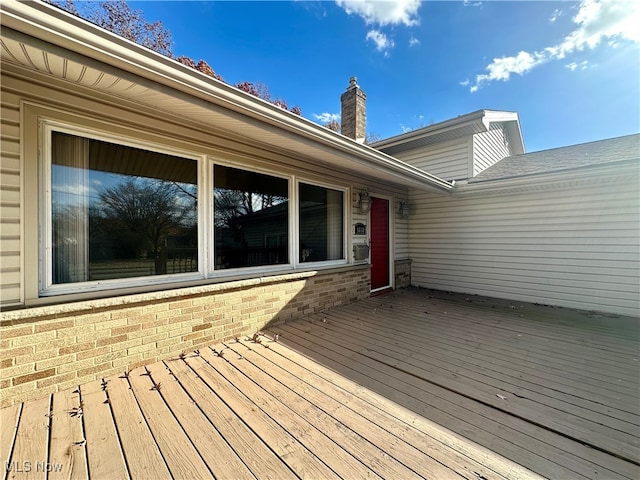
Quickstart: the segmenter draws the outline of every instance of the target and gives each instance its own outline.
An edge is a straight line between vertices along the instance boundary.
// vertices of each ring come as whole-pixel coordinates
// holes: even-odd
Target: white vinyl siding
[[[394,260],[402,260],[410,258],[409,251],[409,218],[402,218],[397,211],[397,204],[391,206],[395,222],[395,253]]]
[[[1,121],[0,128],[1,133],[0,154],[0,253],[0,299],[2,305],[19,303],[22,295],[21,288],[21,262],[20,247],[21,241],[20,200],[21,194],[20,139],[20,118],[19,97],[2,90],[0,117]]]
[[[502,124],[498,123],[493,123],[487,132],[476,134],[473,135],[473,176],[475,176],[487,168],[504,158],[511,155],[504,129]]]
[[[442,179],[447,181],[465,179],[469,178],[469,164],[470,160],[469,142],[466,137],[461,139],[450,141],[437,145],[431,145],[406,152],[402,152],[395,154],[396,158],[410,164]]]
[[[492,194],[469,194],[458,198],[412,192],[411,202],[414,207],[410,228],[410,248],[412,261],[412,283],[419,286],[583,309],[610,312],[637,316],[639,312],[640,247],[638,233],[640,229],[638,166],[612,181],[598,179],[562,188],[544,188],[506,195]]]

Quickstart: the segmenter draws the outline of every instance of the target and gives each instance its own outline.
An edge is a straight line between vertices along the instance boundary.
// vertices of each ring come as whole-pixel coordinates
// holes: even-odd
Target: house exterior
[[[409,256],[412,261],[412,285],[585,310],[593,310],[638,317],[640,309],[640,134],[525,154],[516,114],[507,112],[479,111],[376,143],[372,146],[456,184],[455,192],[448,196],[434,195],[410,189]]]
[[[287,321],[391,289],[414,285],[634,315],[638,315],[638,137],[615,141],[601,150],[615,153],[587,165],[574,163],[556,169],[549,154],[530,172],[516,113],[480,111],[368,146],[364,144],[364,94],[353,78],[341,100],[352,121],[352,140],[121,38],[45,3],[2,1],[1,157],[0,280],[0,405],[6,405],[151,363],[225,339],[252,334],[270,323]]]

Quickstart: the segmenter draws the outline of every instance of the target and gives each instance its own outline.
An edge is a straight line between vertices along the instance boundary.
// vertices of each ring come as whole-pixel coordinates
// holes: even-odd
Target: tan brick
[[[37,381],[37,388],[44,388],[53,385],[59,386],[61,382],[62,383],[72,380],[77,377],[76,376],[75,372],[71,372],[61,375],[55,375],[51,377]]]
[[[33,326],[11,326],[7,327],[2,327],[0,330],[0,336],[4,339],[9,339],[22,336],[31,335],[33,332]]]
[[[18,376],[24,375],[35,371],[35,363],[25,363],[27,364],[15,365],[11,367],[0,369],[0,378],[6,379],[9,378],[14,378]]]
[[[96,341],[96,346],[99,347],[106,345],[111,345],[124,342],[127,340],[127,336],[123,334],[124,335],[113,336],[100,339]]]
[[[41,352],[50,350],[50,349],[63,347],[71,345],[75,343],[75,337],[69,337],[67,338],[58,338],[34,345],[35,350],[36,354]]]
[[[84,334],[77,335],[74,340],[78,343],[91,342],[91,341],[95,343],[98,340],[105,338],[111,337],[111,331],[108,329],[104,330],[100,330],[94,331]]]
[[[151,343],[149,344],[133,346],[127,349],[127,354],[129,355],[133,355],[147,351],[155,349],[156,347],[155,343]]]
[[[104,353],[98,356],[94,357],[94,363],[99,364],[107,362],[112,362],[117,359],[121,358],[126,357],[128,351],[124,350],[113,352]]]
[[[128,333],[127,336],[129,340],[136,339],[143,339],[149,336],[156,334],[155,329],[154,328],[150,329],[140,330]]]
[[[111,320],[111,312],[107,311],[95,313],[89,313],[82,315],[77,315],[75,318],[75,326],[98,325],[103,324]]]
[[[135,318],[139,313],[139,309],[137,308],[129,308],[127,309],[119,310],[111,312],[111,319],[115,320],[118,319],[122,319]]]
[[[153,343],[168,338],[168,333],[160,333],[158,334],[157,334],[142,338],[142,341],[143,345],[149,343]]]
[[[144,322],[142,325],[142,329],[149,329],[161,327],[166,326],[168,323],[168,319],[157,319],[148,322]]]
[[[199,332],[191,333],[187,335],[183,335],[182,338],[183,341],[187,342],[200,338],[204,336],[204,332],[200,331]]]
[[[30,354],[35,353],[35,346],[25,346],[21,347],[4,349],[0,350],[0,359],[13,358],[18,357]]]
[[[84,368],[87,368],[94,365],[93,357],[88,359],[82,360],[60,365],[56,369],[58,374],[62,374],[74,371],[76,372]]]
[[[34,327],[34,333],[38,333],[48,331],[62,329],[66,328],[70,328],[74,326],[74,319],[66,319],[68,320],[53,321],[42,323],[36,324]]]
[[[33,382],[40,379],[46,378],[52,376],[56,373],[54,368],[38,371],[17,377],[13,378],[13,385],[18,385],[29,382]]]
[[[74,337],[78,335],[84,334],[95,331],[95,327],[92,323],[88,325],[81,325],[57,331],[57,338],[65,338]]]
[[[72,353],[75,353],[95,348],[95,341],[91,342],[77,343],[76,344],[60,348],[58,350],[60,355],[64,355]]]
[[[127,325],[127,319],[126,318],[122,319],[112,319],[98,323],[89,323],[85,324],[94,326],[96,333],[101,332],[109,332],[113,328],[121,327]]]
[[[151,313],[145,314],[139,313],[135,316],[127,319],[127,324],[130,325],[136,324],[138,323],[142,323],[154,320],[156,318],[156,314]]]
[[[159,357],[158,354],[157,349],[153,348],[155,349],[151,350],[142,353],[142,355],[143,359],[149,362],[150,364],[159,361]]]
[[[145,306],[142,309],[143,314],[156,313],[165,311],[169,310],[169,304],[167,303],[160,303],[156,304],[153,304]]]
[[[22,346],[33,345],[55,339],[56,331],[50,331],[48,332],[43,332],[36,334],[29,334],[24,336],[18,337],[11,339],[11,343],[13,347],[18,347]]]
[[[13,366],[14,363],[14,359],[12,358],[8,358],[6,359],[0,360],[0,369],[5,368],[7,368]]]
[[[0,406],[6,406],[26,400],[28,398],[34,398],[36,390],[36,382],[33,382],[15,386],[0,390]]]
[[[75,363],[76,359],[75,355],[71,353],[66,355],[59,355],[48,359],[44,359],[36,362],[36,369],[45,369],[55,367],[66,364],[70,364]]]
[[[133,356],[127,356],[117,359],[113,360],[112,363],[113,367],[120,369],[123,371],[132,369],[131,364],[136,362],[142,359],[142,355],[140,354]]]
[[[79,352],[76,355],[77,360],[82,360],[90,358],[94,358],[100,355],[102,355],[110,352],[111,350],[110,346],[106,345],[108,346],[96,347],[91,349]]]
[[[173,302],[169,303],[169,310],[173,310],[191,307],[193,305],[191,299],[187,300],[185,300]]]
[[[133,347],[142,345],[142,340],[140,339],[133,339],[124,342],[120,342],[112,345],[111,348],[112,351],[128,350],[128,349]]]
[[[100,364],[85,368],[77,371],[77,376],[80,378],[89,375],[99,374],[101,375],[107,370],[112,368],[111,362],[106,362]]]
[[[182,344],[182,340],[178,337],[170,337],[165,340],[157,341],[157,348],[161,348],[178,346]]]
[[[200,312],[205,310],[205,306],[194,306],[190,307],[181,309],[182,314],[192,314]]]
[[[199,331],[201,330],[205,330],[212,327],[212,325],[209,321],[209,323],[205,323],[198,325],[193,326],[192,329],[193,332]]]
[[[141,325],[142,324],[138,323],[137,324],[118,327],[113,328],[111,329],[112,335],[116,336],[118,335],[127,334],[127,333],[141,330]]]

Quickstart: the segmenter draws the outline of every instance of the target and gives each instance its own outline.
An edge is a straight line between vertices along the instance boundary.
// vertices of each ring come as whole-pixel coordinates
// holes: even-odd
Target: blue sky
[[[640,2],[623,0],[543,1],[429,1],[329,0],[323,1],[220,1],[154,1],[128,2],[132,8],[142,10],[148,21],[160,20],[172,32],[174,54],[205,60],[230,84],[246,81],[266,83],[273,97],[285,98],[290,106],[299,105],[306,118],[321,123],[340,114],[339,98],[353,75],[367,95],[367,130],[382,139],[480,109],[517,111],[520,119],[527,152],[640,132]]]

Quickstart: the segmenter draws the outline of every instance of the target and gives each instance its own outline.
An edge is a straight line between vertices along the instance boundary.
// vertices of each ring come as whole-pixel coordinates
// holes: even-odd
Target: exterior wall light
[[[402,218],[408,218],[410,212],[410,208],[407,200],[400,200],[398,203],[398,212]]]
[[[371,201],[367,189],[365,189],[360,192],[359,197],[359,206],[361,213],[365,214],[369,212],[370,208]]]

